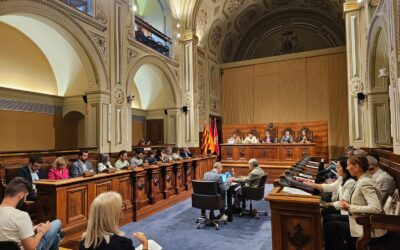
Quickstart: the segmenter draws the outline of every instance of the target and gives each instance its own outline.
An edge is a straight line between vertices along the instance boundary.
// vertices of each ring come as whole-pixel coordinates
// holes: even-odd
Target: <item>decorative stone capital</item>
[[[355,77],[350,80],[350,88],[352,93],[356,95],[358,93],[363,92],[364,88],[364,84],[360,78],[359,77]]]

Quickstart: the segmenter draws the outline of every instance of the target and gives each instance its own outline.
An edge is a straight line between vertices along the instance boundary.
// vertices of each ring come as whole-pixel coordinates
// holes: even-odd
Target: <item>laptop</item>
[[[222,177],[222,181],[225,183],[228,182],[228,181],[232,176],[231,172],[226,172],[219,175]]]

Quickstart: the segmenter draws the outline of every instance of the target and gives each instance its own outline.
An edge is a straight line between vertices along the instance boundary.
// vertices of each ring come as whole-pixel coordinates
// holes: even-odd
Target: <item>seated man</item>
[[[379,166],[378,159],[373,156],[369,155],[368,154],[367,159],[369,163],[369,167],[367,171],[372,177],[378,185],[380,188],[382,195],[382,204],[384,205],[389,195],[393,194],[393,193],[396,189],[396,184],[392,176],[385,171],[380,168]]]
[[[120,151],[118,155],[119,155],[119,158],[115,164],[115,168],[120,169],[127,168],[129,165],[129,163],[127,159],[128,158],[127,153],[127,151],[125,150],[121,150],[123,151]]]
[[[18,171],[17,176],[21,177],[28,181],[32,186],[32,188],[27,198],[27,199],[31,201],[35,201],[37,197],[37,192],[35,184],[32,182],[41,179],[46,179],[46,176],[43,170],[40,169],[43,161],[41,157],[37,156],[30,156],[28,165],[23,167]]]
[[[268,130],[265,131],[265,136],[262,141],[264,143],[274,143],[274,140],[270,134]]]
[[[250,133],[248,135],[243,142],[243,143],[254,144],[258,143],[258,139],[253,135]]]
[[[75,161],[71,167],[71,177],[73,178],[81,176],[86,172],[93,172],[93,168],[91,163],[92,162],[88,161],[88,151],[84,150],[81,150],[78,155],[79,157],[80,158],[76,161]]]
[[[29,192],[30,187],[30,183],[26,180],[20,177],[16,177],[6,186],[4,197],[0,207],[0,241],[13,241],[17,243],[21,249],[30,249],[45,250],[49,249],[54,250],[59,249],[58,245],[60,240],[61,230],[61,223],[58,219],[51,222],[41,223],[37,225],[33,226],[32,222],[28,213],[15,209],[19,204],[24,202]]]
[[[233,140],[233,143],[237,144],[242,143],[242,141],[239,135],[236,134],[236,132],[233,132],[232,136],[233,137],[229,138]]]
[[[220,175],[222,171],[222,164],[219,162],[215,162],[212,170],[204,174],[204,181],[212,181],[217,182],[219,188],[222,193],[226,192],[229,189],[231,180],[226,183],[224,183],[221,176]],[[224,209],[220,209],[220,216],[222,220],[226,220],[228,218],[227,217],[224,213]],[[214,219],[215,217],[213,211],[210,211],[210,219]],[[206,217],[206,211],[202,209],[201,213],[203,217]]]
[[[172,154],[173,154],[173,150],[172,147],[167,147],[165,156],[163,156],[169,160],[167,161],[172,161],[174,160]]]
[[[264,170],[260,167],[258,161],[253,158],[249,160],[248,165],[249,163],[249,168],[251,171],[248,176],[240,177],[234,177],[230,178],[229,182],[237,182],[243,185],[250,187],[258,187],[261,179],[265,174]],[[244,199],[242,199],[242,209],[245,209],[246,205]],[[241,196],[241,190],[239,190],[237,194],[237,197]],[[235,201],[236,207],[237,209],[238,204],[237,199]]]
[[[140,151],[136,151],[136,153],[134,157],[130,159],[130,165],[136,167],[142,165],[143,165],[144,161],[143,160],[143,153]]]
[[[186,158],[193,157],[193,155],[190,151],[188,147],[189,146],[185,146],[181,149],[180,156],[185,159]]]
[[[282,137],[280,142],[283,143],[292,143],[293,141],[293,137],[290,133],[289,131],[286,131],[284,135]]]

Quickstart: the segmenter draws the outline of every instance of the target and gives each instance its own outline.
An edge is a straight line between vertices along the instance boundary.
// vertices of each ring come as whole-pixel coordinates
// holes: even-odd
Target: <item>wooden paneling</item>
[[[312,122],[301,122],[279,123],[274,123],[274,126],[276,126],[278,131],[278,141],[280,141],[283,130],[288,127],[293,129],[296,134],[294,139],[297,140],[298,132],[302,127],[308,127],[313,133],[313,141],[316,145],[315,151],[315,155],[319,156],[323,156],[325,159],[329,159],[328,144],[328,125],[326,121],[316,121]],[[241,124],[227,125],[223,125],[222,130],[223,138],[223,142],[227,142],[228,139],[232,136],[233,132],[239,129],[241,132],[245,134],[252,129],[256,129],[260,134],[260,138],[264,137],[264,130],[268,127],[268,123],[261,124]],[[246,148],[238,144],[238,148],[244,152]],[[225,152],[225,153],[229,159],[229,152]],[[274,157],[272,152],[270,152],[271,155],[267,157]]]
[[[330,141],[326,141],[331,158],[337,157],[342,154],[344,148],[349,142],[348,121],[346,53],[342,51],[333,54],[306,56],[302,58],[289,59],[233,68],[227,68],[223,69],[222,90],[222,98],[221,111],[224,125],[241,124],[251,124],[275,122],[279,123],[292,122],[327,121]]]
[[[162,119],[153,119],[151,120],[146,120],[146,141],[151,141],[151,144],[159,145],[164,143],[164,120]]]
[[[66,220],[67,224],[79,223],[79,222],[87,220],[88,216],[87,205],[87,186],[78,186],[80,187],[68,188],[66,192],[67,222]]]

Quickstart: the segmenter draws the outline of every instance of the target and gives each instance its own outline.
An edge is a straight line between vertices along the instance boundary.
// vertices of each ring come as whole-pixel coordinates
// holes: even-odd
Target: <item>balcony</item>
[[[71,6],[72,7],[77,9],[82,12],[92,16],[93,12],[93,0],[63,0],[61,1]]]
[[[170,50],[172,46],[171,38],[161,32],[148,23],[139,17],[137,15],[135,18],[135,37],[137,41],[151,48],[168,57],[170,56]]]

